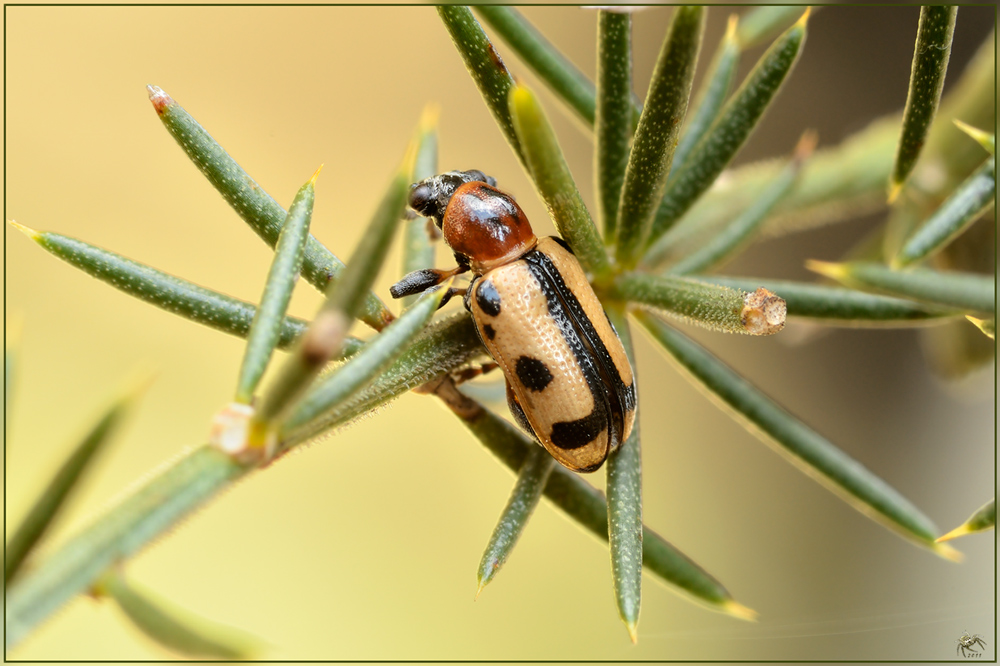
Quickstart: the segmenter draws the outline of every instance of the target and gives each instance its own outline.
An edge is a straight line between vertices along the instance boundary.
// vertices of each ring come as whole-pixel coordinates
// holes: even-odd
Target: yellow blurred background
[[[514,478],[433,400],[415,394],[247,479],[128,564],[129,575],[191,609],[262,636],[279,659],[793,659],[952,659],[956,640],[965,629],[995,645],[994,533],[956,542],[967,558],[960,566],[940,560],[868,521],[773,454],[686,383],[641,334],[638,343],[646,522],[716,576],[761,619],[753,625],[693,606],[647,576],[637,646],[631,644],[614,608],[607,549],[543,502],[503,571],[474,603],[476,566]],[[441,104],[440,168],[483,169],[516,195],[540,234],[553,233],[544,208],[493,123],[432,7],[65,7],[6,6],[6,216],[30,227],[73,236],[245,300],[259,298],[271,251],[251,233],[166,134],[146,98],[145,84],[159,85],[184,107],[284,206],[321,162],[312,233],[347,260],[427,102]],[[158,371],[138,413],[63,515],[45,550],[80,528],[156,467],[204,441],[210,416],[232,397],[242,341],[174,317],[116,291],[57,260],[8,227],[5,238],[5,314],[23,316],[23,340],[6,452],[5,507],[8,534],[68,447],[137,365],[152,364]],[[941,383],[924,365],[915,331],[836,330],[793,344],[805,328],[791,323],[785,334],[763,340],[690,332],[772,396],[896,487],[947,532],[989,497],[995,472],[993,367],[954,386]],[[813,18],[803,58],[739,162],[788,153],[803,129],[818,128],[822,145],[832,144],[904,103],[918,8],[826,8]],[[111,605],[79,597],[8,656],[19,660],[170,658],[127,625]],[[804,258],[835,259],[882,216],[758,244],[725,272],[805,279]],[[524,8],[524,13],[586,72],[593,73],[596,12],[569,7]],[[593,204],[592,145],[587,133],[547,91],[540,93],[587,203]],[[672,10],[658,7],[634,16],[636,91],[644,92]],[[953,80],[996,20],[993,9],[960,9],[949,81]],[[702,68],[722,34],[729,9],[710,10]],[[309,285],[299,285],[290,310],[308,318],[321,301]],[[504,44],[496,45],[516,75],[539,91],[541,85]],[[376,287],[382,297],[400,272],[397,247]],[[741,77],[763,50],[744,56]]]

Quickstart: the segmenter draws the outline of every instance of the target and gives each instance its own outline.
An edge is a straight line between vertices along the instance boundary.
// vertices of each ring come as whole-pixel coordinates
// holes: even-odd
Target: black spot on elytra
[[[500,296],[492,282],[488,280],[482,280],[476,292],[476,300],[478,305],[485,315],[495,317],[501,313],[501,303]]]
[[[486,337],[491,341],[495,338],[496,332],[494,328],[488,324],[483,325],[483,332]]]
[[[534,392],[541,392],[552,382],[553,376],[544,362],[538,359],[527,356],[522,356],[517,359],[515,366],[515,370],[519,380],[523,386]]]
[[[552,427],[551,440],[554,445],[565,450],[580,448],[595,440],[608,426],[608,416],[605,410],[595,408],[588,416],[572,421],[555,422]]]

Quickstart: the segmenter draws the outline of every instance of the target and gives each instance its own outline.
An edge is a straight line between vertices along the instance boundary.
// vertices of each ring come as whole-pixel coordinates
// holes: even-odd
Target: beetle
[[[467,289],[452,288],[446,298],[464,293],[464,306],[471,314],[482,342],[505,376],[507,402],[515,421],[564,466],[576,472],[594,472],[628,437],[635,421],[636,395],[633,371],[620,340],[569,245],[559,237],[536,238],[525,215],[512,196],[497,189],[495,180],[477,170],[446,172],[411,185],[407,205],[422,216],[433,218],[458,264],[453,270],[425,269],[407,274],[389,290],[393,298],[419,293],[455,275],[471,270],[473,278]]]

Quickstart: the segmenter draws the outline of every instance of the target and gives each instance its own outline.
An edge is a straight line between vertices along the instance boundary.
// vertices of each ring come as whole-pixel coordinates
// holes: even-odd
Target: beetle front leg
[[[414,271],[406,275],[399,281],[390,287],[390,294],[396,299],[415,294],[421,293],[432,287],[437,285],[454,276],[470,270],[468,266],[460,265],[453,269],[447,270],[431,268]],[[462,293],[465,291],[460,289],[458,293]],[[450,296],[445,296],[446,301]]]

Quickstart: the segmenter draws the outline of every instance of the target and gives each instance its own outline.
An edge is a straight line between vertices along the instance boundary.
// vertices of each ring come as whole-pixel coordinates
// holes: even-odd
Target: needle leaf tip
[[[891,205],[896,201],[899,195],[903,188],[903,182],[895,182],[890,185],[888,192],[887,199],[887,203]]]
[[[174,101],[167,93],[157,86],[151,85],[147,85],[146,88],[148,92],[150,102],[153,104],[155,110],[159,114],[163,113],[164,108],[174,103]]]
[[[758,617],[758,612],[731,599],[726,601],[722,605],[722,610],[727,614],[736,618],[752,622],[756,622]]]
[[[974,317],[970,315],[966,315],[966,319],[976,326],[987,336],[992,339],[995,339],[995,319],[982,319]]]
[[[931,548],[934,553],[946,560],[956,563],[962,562],[964,558],[964,554],[956,549],[947,544],[940,543],[940,538]]]
[[[972,126],[958,119],[953,119],[953,123],[961,130],[981,145],[986,150],[992,155],[995,151],[995,135]]]
[[[827,262],[815,260],[808,260],[804,263],[807,269],[832,279],[838,280],[849,272],[842,264],[833,262]]]
[[[38,241],[40,238],[40,234],[36,231],[26,226],[16,222],[15,220],[8,220],[8,224],[9,224],[26,235],[33,240]]]
[[[424,108],[419,123],[419,133],[425,134],[435,130],[437,126],[440,117],[441,109],[440,105],[436,103],[428,103]]]
[[[967,525],[962,525],[936,539],[936,543],[941,543],[947,541],[969,534],[973,532]]]

